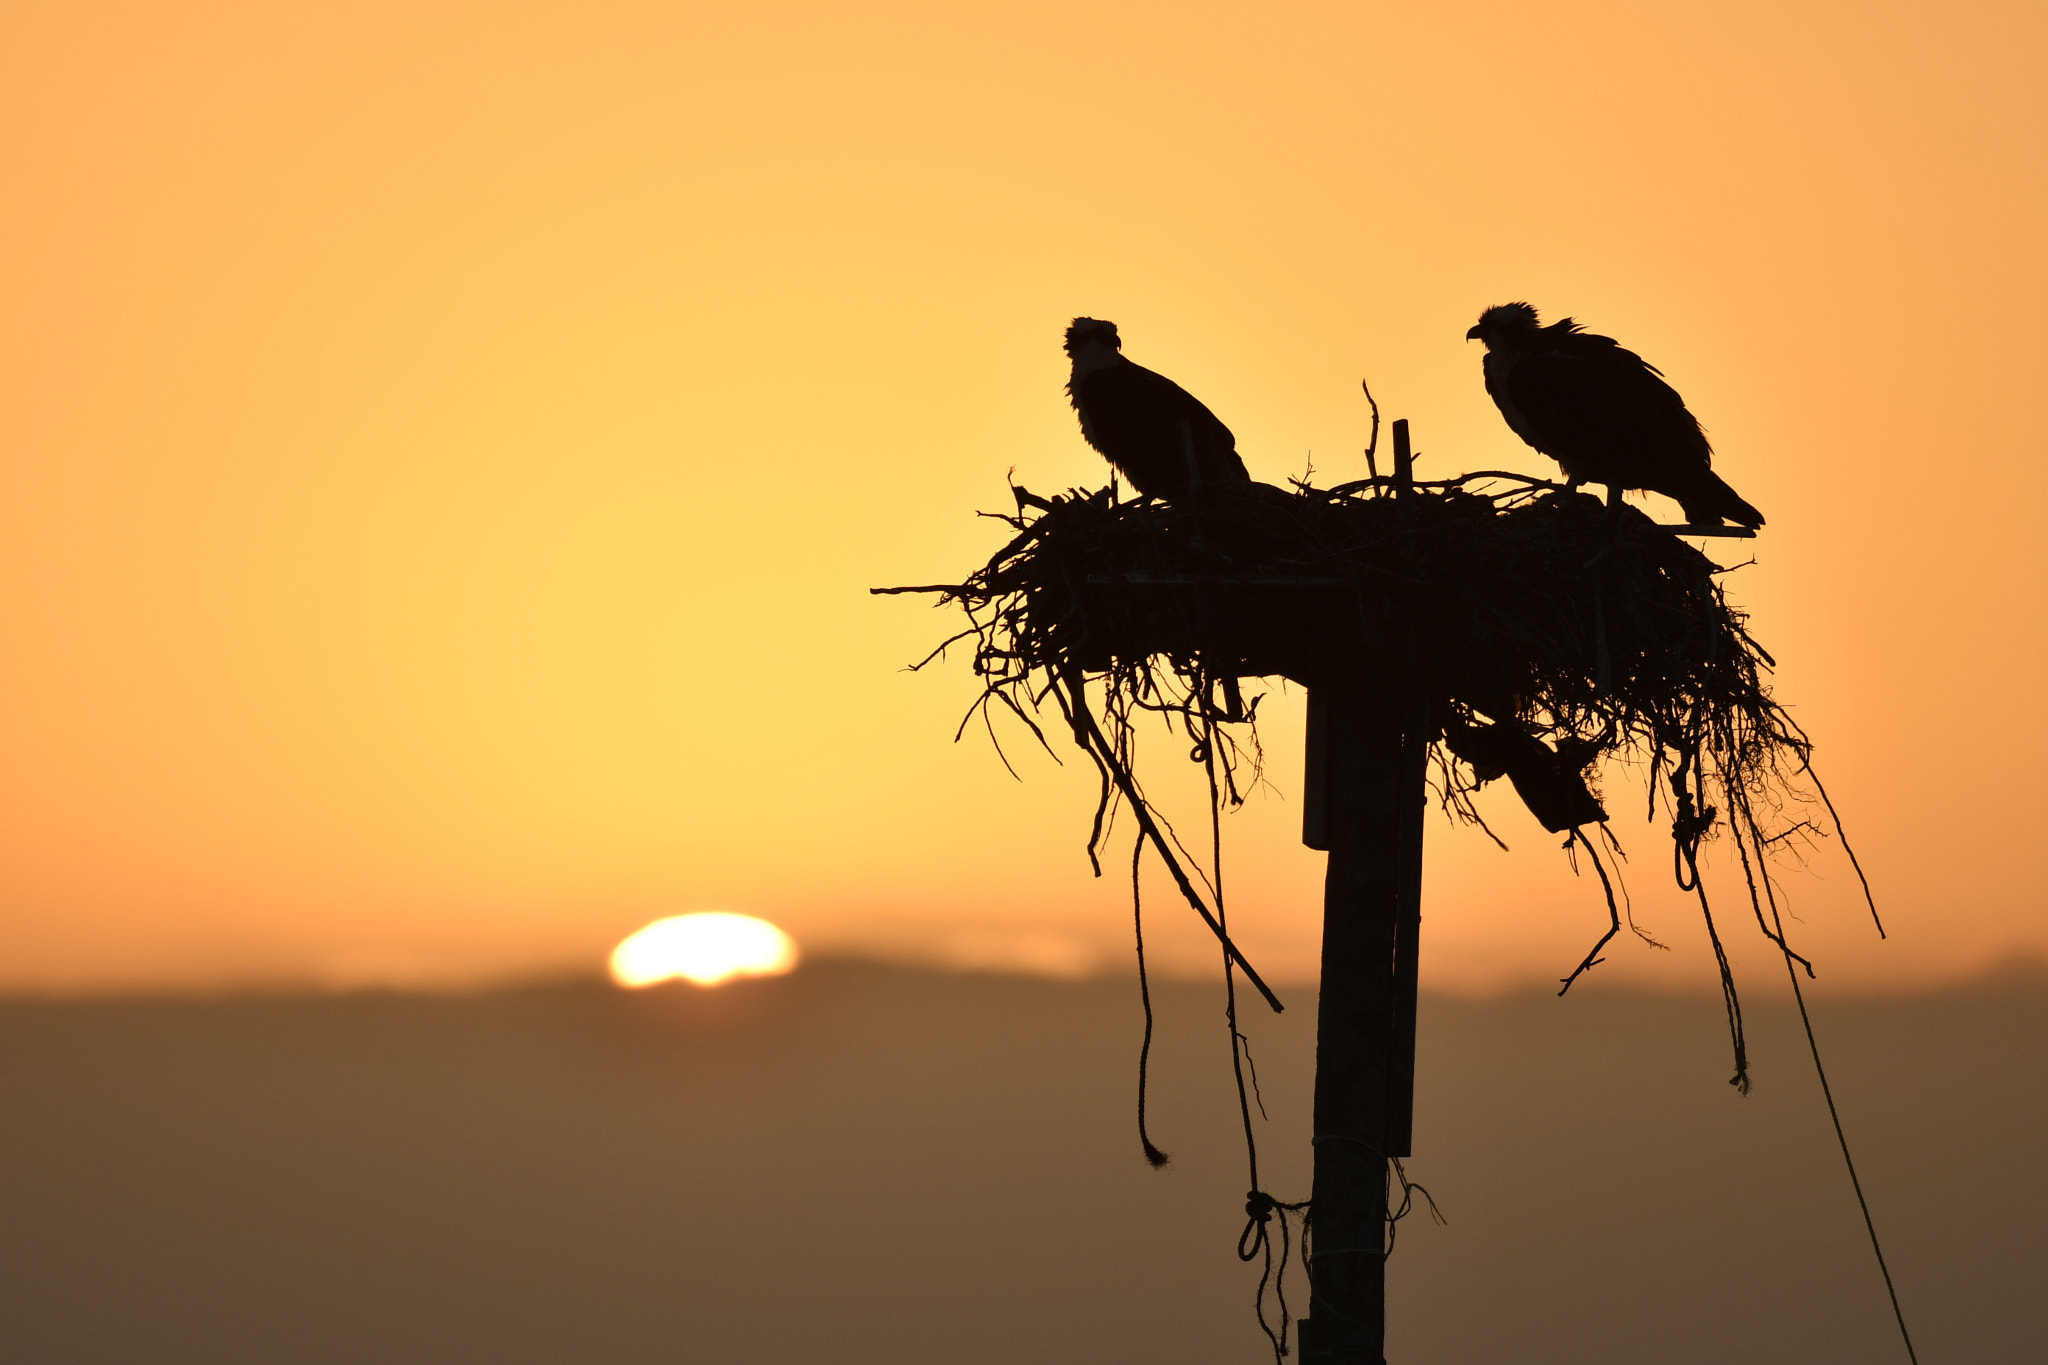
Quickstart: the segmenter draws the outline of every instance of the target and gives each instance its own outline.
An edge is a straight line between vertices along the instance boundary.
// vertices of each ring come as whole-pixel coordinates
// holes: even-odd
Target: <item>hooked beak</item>
[[[1482,339],[1481,329],[1476,325],[1467,331],[1466,338],[1468,341],[1474,339]]]

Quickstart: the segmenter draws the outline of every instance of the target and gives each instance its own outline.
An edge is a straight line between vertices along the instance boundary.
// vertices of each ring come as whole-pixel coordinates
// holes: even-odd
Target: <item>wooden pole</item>
[[[1353,656],[1310,692],[1310,815],[1304,841],[1328,850],[1314,1098],[1311,1307],[1299,1336],[1302,1358],[1317,1365],[1384,1365],[1385,1253],[1389,1158],[1408,1155],[1412,1125],[1417,974],[1429,708],[1425,685],[1411,647],[1399,647],[1370,660]],[[1395,423],[1396,480],[1411,470],[1405,421]]]
[[[1408,1154],[1412,1111],[1425,743],[1411,674],[1351,667],[1330,678],[1323,707],[1328,845],[1314,1100],[1314,1134],[1312,1303],[1300,1337],[1303,1359],[1322,1365],[1383,1365],[1385,1306],[1384,1252],[1388,1158]]]

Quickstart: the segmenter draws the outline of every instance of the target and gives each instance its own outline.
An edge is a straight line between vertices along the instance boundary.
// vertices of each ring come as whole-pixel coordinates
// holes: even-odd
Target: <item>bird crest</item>
[[[1065,335],[1065,351],[1071,356],[1090,344],[1107,344],[1111,349],[1120,351],[1121,343],[1116,325],[1112,322],[1083,317],[1073,319]]]
[[[1482,314],[1475,330],[1485,332],[1497,329],[1518,329],[1533,330],[1541,325],[1537,309],[1525,302],[1513,302],[1487,308]]]
[[[1565,317],[1547,327],[1542,327],[1537,310],[1527,302],[1513,302],[1488,308],[1482,314],[1477,324],[1467,332],[1467,339],[1482,339],[1491,347],[1524,348],[1540,332],[1552,338],[1583,335],[1583,327],[1570,317]]]

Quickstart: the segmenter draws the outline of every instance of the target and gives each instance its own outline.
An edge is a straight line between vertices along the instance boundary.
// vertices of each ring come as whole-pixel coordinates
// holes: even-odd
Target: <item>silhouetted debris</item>
[[[1591,741],[1567,740],[1555,751],[1511,720],[1473,726],[1454,714],[1443,722],[1443,741],[1450,751],[1469,765],[1477,782],[1481,784],[1506,775],[1524,804],[1548,831],[1555,833],[1607,820],[1606,811],[1587,785],[1585,771],[1596,751]]]

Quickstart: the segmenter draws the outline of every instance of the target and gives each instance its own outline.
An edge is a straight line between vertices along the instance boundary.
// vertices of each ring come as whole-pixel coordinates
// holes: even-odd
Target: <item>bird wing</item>
[[[1604,337],[1574,336],[1557,345],[1526,355],[1504,373],[1500,386],[1522,420],[1516,430],[1535,447],[1556,459],[1573,478],[1650,489],[1674,481],[1685,482],[1710,463],[1711,447],[1679,395],[1650,364]]]
[[[1091,373],[1079,380],[1074,393],[1089,443],[1117,465],[1141,492],[1169,497],[1187,486],[1187,461],[1183,422],[1194,439],[1198,468],[1205,483],[1245,482],[1250,478],[1236,452],[1234,435],[1205,405],[1169,378],[1129,361]]]

